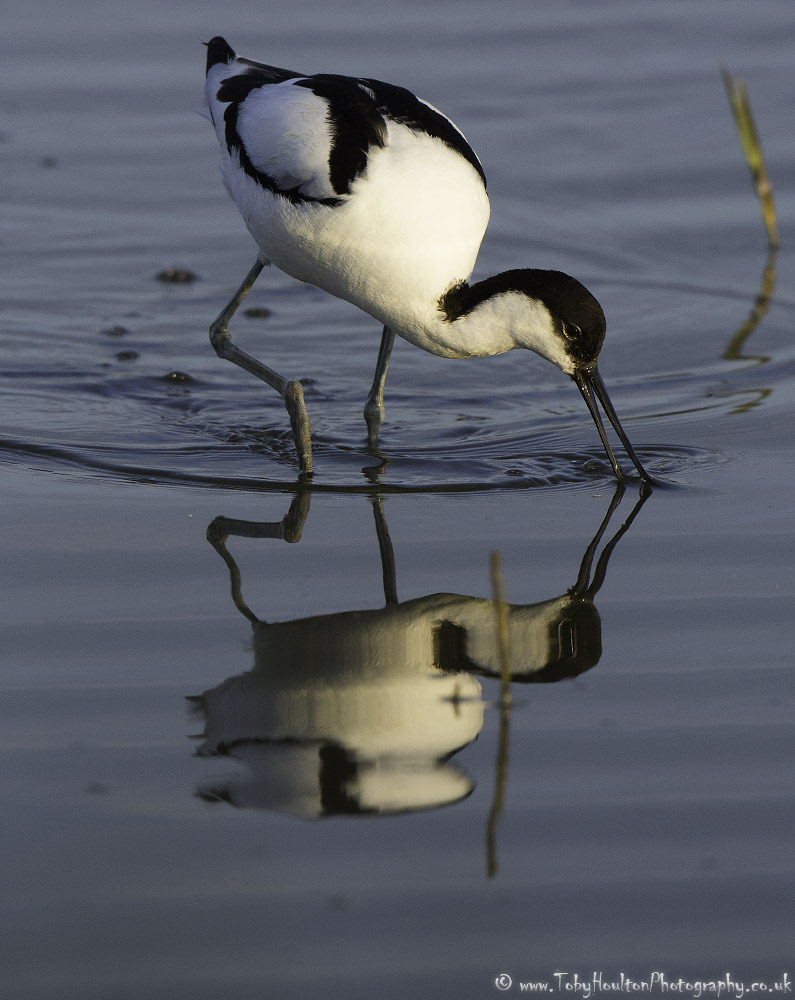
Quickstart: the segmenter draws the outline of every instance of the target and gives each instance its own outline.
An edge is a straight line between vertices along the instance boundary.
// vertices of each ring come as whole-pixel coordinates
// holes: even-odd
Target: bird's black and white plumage
[[[486,356],[525,347],[548,359],[577,382],[595,419],[617,475],[622,476],[596,411],[593,392],[597,393],[638,470],[647,478],[618,424],[595,366],[605,332],[605,318],[597,300],[578,281],[560,272],[525,269],[510,270],[472,285],[468,283],[488,221],[489,205],[482,165],[459,129],[444,114],[403,88],[376,80],[329,74],[309,76],[240,57],[218,36],[207,45],[206,105],[198,110],[212,121],[220,144],[223,179],[260,251],[260,260],[356,305],[385,325],[384,341],[370,401],[379,407],[393,333],[433,354],[450,358]],[[214,326],[213,343],[222,355],[253,371],[234,344],[228,352],[227,322],[259,271],[255,269]],[[283,380],[255,372],[285,394]]]

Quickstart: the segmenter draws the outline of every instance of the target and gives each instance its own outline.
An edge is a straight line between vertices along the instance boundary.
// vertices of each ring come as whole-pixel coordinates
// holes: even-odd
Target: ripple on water
[[[45,470],[219,488],[268,489],[293,485],[298,478],[293,445],[282,402],[256,381],[212,358],[200,361],[200,374],[160,366],[159,344],[138,335],[130,359],[97,361],[90,343],[70,342],[68,353],[53,352],[51,342],[29,336],[0,377],[1,420],[7,436],[0,444],[5,460]],[[512,354],[479,365],[428,362],[422,352],[405,352],[391,371],[380,453],[367,453],[362,416],[361,358],[347,372],[344,348],[336,352],[328,374],[306,382],[306,399],[312,421],[316,468],[312,487],[335,490],[369,489],[376,482],[385,490],[458,490],[580,487],[612,479],[611,470],[578,393],[553,369]],[[725,417],[764,403],[791,379],[793,360],[787,348],[765,357],[698,356],[684,373],[651,349],[641,357],[645,369],[622,375],[617,352],[605,364],[605,377],[617,409],[642,461],[660,481],[690,486],[707,470],[732,459],[732,453],[710,443],[722,439],[712,428]],[[708,440],[711,447],[681,446],[681,422],[692,428],[693,440]],[[711,295],[704,293],[704,309],[712,307]],[[791,310],[782,305],[784,320]]]
[[[196,419],[194,426],[184,419],[172,425],[160,421],[149,427],[142,426],[122,444],[96,443],[64,440],[58,443],[8,438],[0,441],[0,451],[7,460],[37,469],[112,477],[117,480],[230,489],[259,490],[289,487],[298,480],[290,428],[267,430],[243,427],[216,429],[215,440],[207,440],[214,430]],[[316,471],[312,481],[313,488],[337,491],[370,490],[374,484],[387,491],[437,491],[582,487],[583,483],[600,484],[612,480],[612,469],[598,446],[580,450],[569,445],[563,432],[552,441],[541,435],[526,435],[520,439],[497,435],[487,444],[467,444],[465,437],[454,446],[439,443],[412,450],[384,447],[380,454],[369,454],[365,448],[334,439],[317,439],[315,447]],[[640,457],[660,480],[673,483],[691,482],[698,469],[727,460],[727,456],[701,448],[655,447],[639,448]],[[172,439],[180,435],[194,440],[177,444]]]

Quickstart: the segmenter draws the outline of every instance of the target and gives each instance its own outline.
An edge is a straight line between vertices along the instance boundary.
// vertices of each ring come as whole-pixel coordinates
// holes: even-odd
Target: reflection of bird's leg
[[[300,382],[287,379],[234,344],[228,331],[229,322],[264,267],[263,262],[258,259],[245,278],[232,298],[209,328],[211,343],[218,356],[232,362],[268,384],[281,395],[290,418],[301,473],[308,474],[312,473],[312,457],[310,425],[304,401],[303,388]]]
[[[381,560],[385,601],[387,605],[398,603],[396,580],[396,571],[393,546],[391,541],[381,498],[377,494],[370,497],[373,510]]]
[[[260,621],[249,608],[242,597],[241,576],[239,568],[234,558],[226,547],[226,540],[228,536],[227,519],[217,516],[207,529],[207,539],[224,561],[229,570],[230,576],[231,593],[233,601],[238,610],[247,618],[252,625],[256,625]]]
[[[282,537],[286,542],[293,543],[300,541],[304,525],[309,513],[311,498],[311,492],[307,489],[299,489],[294,496],[287,514],[282,519]]]
[[[377,448],[379,431],[384,418],[385,412],[383,402],[384,388],[388,365],[394,341],[395,333],[384,325],[372,386],[367,398],[364,410],[364,415],[368,430],[368,444],[370,449]]]
[[[252,538],[274,538],[294,543],[300,540],[303,527],[309,512],[311,496],[309,490],[299,490],[294,496],[287,514],[279,522],[260,522],[232,519],[221,516],[215,518],[207,528],[207,539],[225,562],[230,572],[231,594],[236,607],[253,625],[260,621],[249,608],[242,597],[241,574],[234,558],[226,547],[226,541],[229,535]]]

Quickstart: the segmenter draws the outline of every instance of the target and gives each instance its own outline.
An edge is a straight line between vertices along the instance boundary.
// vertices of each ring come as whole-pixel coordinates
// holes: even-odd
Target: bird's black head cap
[[[523,276],[523,289],[531,296],[544,302],[552,315],[565,341],[566,351],[576,369],[596,363],[606,332],[606,322],[603,310],[597,299],[576,279],[564,273],[551,270],[525,270],[520,272]]]
[[[605,336],[606,324],[604,313],[597,299],[576,279],[560,271],[532,269],[512,269],[470,285],[462,281],[450,287],[440,299],[440,306],[447,320],[452,322],[468,314],[489,298],[510,292],[518,292],[543,303],[550,313],[567,355],[575,370],[595,364]]]

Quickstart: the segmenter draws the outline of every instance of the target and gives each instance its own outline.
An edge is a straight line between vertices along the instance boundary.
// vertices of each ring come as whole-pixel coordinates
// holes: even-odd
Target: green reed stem
[[[740,78],[733,78],[725,67],[721,67],[721,73],[745,157],[751,172],[770,246],[772,248],[779,246],[779,240],[772,188],[766,168],[759,138],[755,125],[744,80]]]

